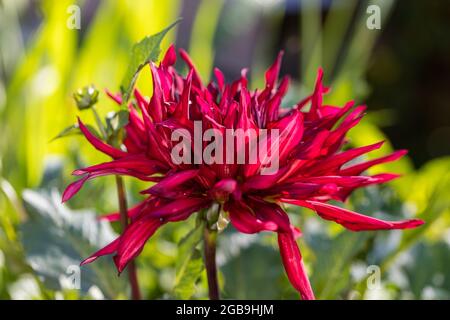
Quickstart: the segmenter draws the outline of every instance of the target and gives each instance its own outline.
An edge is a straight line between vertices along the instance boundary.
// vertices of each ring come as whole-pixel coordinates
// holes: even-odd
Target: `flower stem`
[[[204,231],[204,248],[205,264],[207,275],[209,294],[210,300],[220,300],[219,289],[217,276],[216,257],[216,248],[217,230],[213,230],[206,224]]]
[[[93,107],[92,105],[91,109],[93,113],[98,127],[103,138],[106,140],[108,139],[108,136],[104,125],[94,105]]]
[[[118,195],[120,216],[121,226],[124,231],[128,225],[127,202],[124,183],[122,177],[116,175],[116,182]],[[128,272],[128,276],[131,288],[131,298],[134,300],[141,300],[141,295],[138,282],[136,268],[134,261],[131,261],[128,265],[127,270]]]

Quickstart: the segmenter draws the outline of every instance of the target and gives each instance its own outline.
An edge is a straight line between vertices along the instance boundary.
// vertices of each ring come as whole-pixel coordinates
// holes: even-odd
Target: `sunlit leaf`
[[[121,85],[121,89],[123,97],[123,103],[126,103],[130,97],[133,88],[139,71],[149,62],[157,60],[161,50],[160,45],[164,37],[180,20],[178,20],[158,33],[151,36],[146,37],[134,45],[131,52],[131,56],[127,71]]]
[[[51,142],[61,138],[75,135],[79,135],[82,134],[78,124],[75,124],[68,127],[67,127],[63,130],[56,136],[49,141]],[[92,133],[96,136],[100,138],[100,136],[96,129],[93,126],[89,125],[85,125],[89,130]]]
[[[124,279],[118,278],[116,270],[110,259],[100,259],[95,264],[79,267],[80,262],[101,247],[107,244],[117,237],[107,222],[99,221],[94,212],[85,210],[81,211],[74,211],[61,204],[61,196],[57,191],[34,190],[25,190],[23,194],[23,198],[29,219],[21,225],[22,242],[25,250],[27,262],[42,279],[46,286],[54,290],[60,290],[64,287],[63,282],[77,285],[76,276],[80,275],[79,282],[81,293],[86,294],[94,286],[100,289],[106,298],[114,298],[124,291],[125,287]]]
[[[115,111],[108,113],[108,114],[106,118],[107,129],[109,134],[116,132],[127,125],[129,120],[129,112],[126,110],[120,110],[117,112],[113,112]]]
[[[176,274],[174,292],[175,296],[180,299],[190,299],[195,292],[195,285],[202,273],[204,266],[201,253],[197,247],[202,238],[203,232],[203,227],[201,223],[193,229],[188,235],[179,242],[179,254],[176,266]]]

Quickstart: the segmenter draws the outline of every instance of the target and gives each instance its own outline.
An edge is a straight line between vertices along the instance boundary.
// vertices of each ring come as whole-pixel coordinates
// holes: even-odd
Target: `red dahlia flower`
[[[250,92],[247,86],[246,71],[242,72],[241,78],[227,85],[222,72],[214,69],[215,81],[205,86],[186,52],[180,49],[180,54],[190,70],[185,78],[174,70],[176,55],[173,45],[168,50],[159,66],[150,63],[153,80],[153,94],[150,101],[134,90],[135,104],[128,105],[130,114],[122,149],[115,148],[99,140],[79,121],[80,130],[95,148],[111,157],[112,161],[77,170],[73,174],[83,178],[68,186],[63,195],[63,201],[70,199],[87,180],[104,175],[125,175],[157,183],[142,192],[147,198],[129,211],[130,224],[117,239],[85,260],[83,264],[91,262],[103,255],[115,254],[114,261],[119,272],[123,271],[127,264],[139,254],[146,242],[158,228],[169,222],[185,220],[194,213],[218,203],[238,231],[245,233],[272,231],[277,233],[280,252],[288,278],[303,299],[315,299],[304,267],[296,239],[301,231],[292,226],[288,216],[281,205],[287,203],[312,209],[323,219],[334,221],[353,231],[414,228],[422,224],[421,219],[395,222],[380,220],[329,204],[329,200],[344,202],[354,189],[390,181],[398,176],[394,174],[361,175],[365,170],[377,164],[395,160],[404,155],[406,151],[397,151],[387,156],[357,164],[347,164],[358,157],[381,147],[382,143],[341,151],[346,141],[346,133],[361,120],[366,107],[349,102],[343,107],[324,105],[321,97],[328,91],[322,84],[322,71],[319,70],[314,93],[290,109],[281,109],[280,104],[288,88],[288,77],[278,80],[282,55],[281,53],[265,75],[266,84],[264,89]],[[194,136],[194,121],[199,121],[205,129],[213,128],[223,133],[227,129],[254,129],[259,138],[264,129],[279,129],[279,135],[268,135],[266,141],[277,142],[279,169],[272,175],[262,175],[264,161],[237,163],[174,163],[171,153],[179,141],[172,141],[172,133],[179,128]],[[251,142],[248,136],[243,143],[237,143],[232,159],[236,158]],[[194,148],[191,152],[194,157],[204,150]],[[118,103],[122,103],[120,95],[110,95]],[[107,216],[110,221],[119,220],[119,215]]]

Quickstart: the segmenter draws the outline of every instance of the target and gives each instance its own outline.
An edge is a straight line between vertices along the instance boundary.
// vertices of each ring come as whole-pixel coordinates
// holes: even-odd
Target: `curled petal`
[[[314,294],[312,289],[303,263],[301,254],[296,242],[292,233],[278,233],[278,241],[280,252],[285,269],[289,280],[294,287],[300,294],[303,300],[314,300],[315,298]]]
[[[279,227],[272,221],[266,221],[262,220],[246,205],[242,202],[234,202],[234,203],[227,205],[224,209],[230,213],[230,220],[234,227],[239,231],[243,233],[252,234],[257,233],[263,231],[276,231]]]
[[[76,181],[67,186],[62,196],[62,201],[63,203],[67,201],[72,198],[75,194],[79,192],[79,191],[86,181],[90,178],[88,174],[87,176],[83,177],[83,178]]]
[[[102,170],[98,170],[94,172],[88,174],[82,178],[70,184],[63,193],[62,200],[63,203],[69,200],[79,191],[86,181],[90,180],[97,177],[109,175],[120,175],[131,176],[139,179],[145,181],[156,181],[160,178],[156,177],[150,177],[146,175],[135,172],[131,170],[120,168],[111,168],[113,169]],[[81,172],[75,171],[74,174],[79,175],[84,174]]]
[[[275,85],[280,71],[282,58],[285,52],[281,51],[280,51],[278,55],[276,60],[273,65],[269,67],[265,74],[266,84],[267,87],[273,88]]]
[[[341,170],[340,174],[345,175],[356,175],[360,174],[364,171],[375,165],[376,165],[397,160],[398,159],[407,154],[407,150],[398,150],[389,155],[375,159],[371,160],[355,165],[353,165]]]
[[[118,247],[118,246],[120,240],[120,236],[113,241],[109,244],[96,252],[81,262],[80,265],[83,265],[88,264],[96,260],[98,257],[115,253]]]
[[[165,196],[169,196],[175,191],[184,183],[195,178],[198,174],[199,170],[184,170],[186,171],[181,171],[168,176],[163,179],[158,183],[150,188],[141,193],[149,193],[155,195]]]
[[[161,65],[165,67],[173,66],[175,64],[176,60],[176,53],[175,46],[172,44],[166,52],[166,53],[162,61],[161,60]]]
[[[136,156],[129,156],[119,159],[108,162],[103,163],[85,168],[81,169],[78,169],[73,172],[74,175],[82,175],[88,173],[93,173],[98,171],[111,170],[124,170],[122,169],[132,170],[138,172],[143,175],[151,175],[159,172],[159,168],[165,167],[159,161],[151,160],[146,157],[141,155]]]
[[[113,158],[119,158],[123,157],[127,155],[127,153],[113,147],[105,143],[99,139],[89,131],[89,130],[82,122],[78,117],[78,121],[79,127],[82,132],[88,141],[98,150],[112,157]]]
[[[146,214],[154,218],[159,218],[171,220],[173,218],[175,219],[180,216],[188,215],[201,209],[208,206],[210,203],[210,199],[196,198],[180,198],[169,203],[161,206],[150,212]]]
[[[419,219],[415,219],[400,221],[387,221],[363,215],[349,210],[324,203],[315,201],[305,201],[306,205],[305,206],[315,210],[323,219],[330,220],[342,225],[346,228],[353,231],[378,230],[403,229],[408,229],[417,227],[423,224],[425,222]]]
[[[214,185],[214,186],[209,192],[210,196],[217,201],[222,202],[224,202],[228,200],[230,194],[232,194],[236,192],[238,188],[238,184],[236,180],[232,179],[222,179]]]
[[[117,247],[116,254],[113,259],[119,273],[121,273],[129,262],[137,256],[142,250],[146,242],[164,222],[159,219],[150,219],[146,217],[140,219],[129,225],[125,232],[121,236]]]

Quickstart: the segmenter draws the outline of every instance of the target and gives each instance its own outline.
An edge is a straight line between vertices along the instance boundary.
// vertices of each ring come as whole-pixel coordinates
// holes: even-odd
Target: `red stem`
[[[217,231],[208,229],[210,228],[206,224],[204,232],[204,247],[205,265],[207,273],[208,286],[209,292],[209,296],[210,300],[220,300],[218,281],[217,277],[216,256],[216,245]]]
[[[121,226],[124,231],[128,225],[128,218],[127,201],[126,197],[125,188],[122,177],[116,175],[116,182],[118,195],[120,216]],[[127,265],[128,276],[131,288],[131,298],[134,300],[141,300],[141,294],[137,277],[136,265],[133,260]]]

